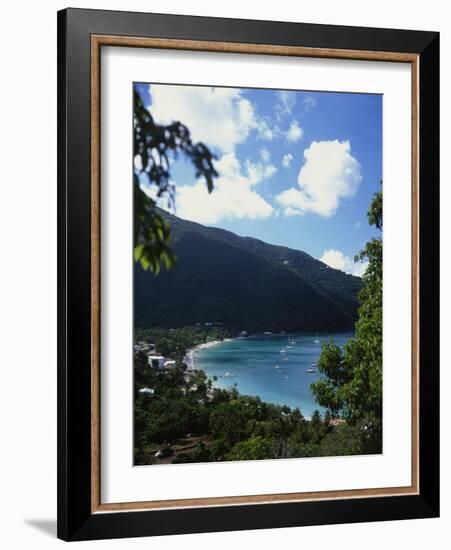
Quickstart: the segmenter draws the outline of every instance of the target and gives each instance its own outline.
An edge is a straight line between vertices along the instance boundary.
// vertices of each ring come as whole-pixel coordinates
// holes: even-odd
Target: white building
[[[158,368],[164,368],[165,364],[165,359],[163,356],[159,355],[155,355],[149,354],[148,357],[148,362],[149,366],[153,366],[155,360],[157,363]]]
[[[165,368],[175,368],[176,364],[176,361],[174,360],[166,360],[165,363]]]
[[[155,392],[153,388],[148,388],[147,387],[139,389],[139,393],[141,394],[148,395],[153,395]]]

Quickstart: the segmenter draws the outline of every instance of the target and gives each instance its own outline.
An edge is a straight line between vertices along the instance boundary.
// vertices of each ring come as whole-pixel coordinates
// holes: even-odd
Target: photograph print
[[[135,82],[133,86],[133,201],[134,337],[134,466],[380,454],[382,447],[382,94],[196,86]]]

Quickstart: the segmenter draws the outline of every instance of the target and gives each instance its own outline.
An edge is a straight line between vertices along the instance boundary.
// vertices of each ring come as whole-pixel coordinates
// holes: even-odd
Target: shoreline
[[[184,360],[187,365],[187,373],[192,373],[203,370],[196,367],[195,362],[194,355],[196,351],[213,347],[221,343],[236,340],[242,340],[254,337],[263,333],[257,333],[255,334],[250,334],[246,336],[239,336],[223,338],[222,340],[215,340],[199,344],[187,350]],[[252,394],[241,394],[244,395],[248,395],[251,397],[259,397],[262,401],[262,402],[281,407],[285,406],[289,408],[292,413],[295,409],[299,409],[304,418],[307,422],[311,422],[311,415],[302,413],[302,408],[299,406],[295,406],[284,403],[269,401],[264,400],[261,396]],[[203,371],[212,384],[212,390],[217,389],[230,389],[228,388],[223,388],[219,383],[219,378],[216,382],[204,371]],[[346,422],[342,418],[333,419],[332,425],[336,426]],[[285,336],[285,334],[274,333],[273,336]],[[316,408],[323,414],[323,409],[319,406]]]
[[[261,332],[239,336],[235,336],[224,338],[221,340],[216,340],[199,344],[187,350],[185,355],[184,360],[187,365],[187,370],[192,372],[198,370],[195,365],[194,356],[195,352],[201,349],[205,349],[219,344],[225,342],[236,340],[241,340],[253,338],[257,336],[288,336],[291,334],[285,331],[283,332],[273,332],[269,333]],[[315,331],[305,331],[304,334],[315,334]],[[301,330],[300,332],[291,333],[295,335],[304,333]],[[347,331],[343,332],[347,334]]]
[[[223,342],[229,341],[235,338],[223,338],[225,339],[205,342],[187,350],[186,354],[184,358],[187,365],[187,371],[192,372],[199,369],[196,368],[194,357],[195,352],[201,349],[205,349],[219,344]]]
[[[227,337],[221,340],[216,340],[200,344],[188,350],[185,357],[185,361],[187,365],[187,371],[188,375],[198,371],[203,371],[212,385],[212,390],[217,389],[222,389],[231,390],[230,385],[222,378],[235,378],[236,375],[229,372],[217,376],[217,381],[213,380],[213,376],[199,366],[196,360],[195,352],[199,350],[206,349],[213,347],[221,343],[237,340],[245,340],[254,338],[259,335],[264,336],[273,336],[278,337],[282,336],[295,338],[303,333],[287,334],[274,333],[270,335],[265,335],[262,333],[257,333],[244,336]],[[323,408],[316,404],[314,408],[311,412],[308,407],[300,403],[291,403],[290,400],[286,401],[269,399],[264,397],[258,393],[248,392],[242,395],[249,395],[254,397],[258,397],[263,401],[278,406],[288,406],[293,412],[296,408],[300,409],[305,419],[310,421],[313,410],[318,410],[323,414]],[[310,331],[302,335],[316,335]],[[344,332],[341,334],[349,334],[350,338],[352,333]],[[326,336],[325,333],[320,336]]]

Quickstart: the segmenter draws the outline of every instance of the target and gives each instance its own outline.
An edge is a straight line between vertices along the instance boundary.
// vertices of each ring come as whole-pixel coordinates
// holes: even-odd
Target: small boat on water
[[[226,372],[222,375],[224,378],[235,377],[235,374],[232,373],[228,371]]]
[[[307,373],[314,373],[316,372],[314,368],[309,368],[304,371]]]
[[[274,369],[279,369],[280,367],[281,366],[278,365],[274,366]]]
[[[318,332],[316,332],[316,334],[314,342],[316,344],[320,343],[320,341],[318,337]]]

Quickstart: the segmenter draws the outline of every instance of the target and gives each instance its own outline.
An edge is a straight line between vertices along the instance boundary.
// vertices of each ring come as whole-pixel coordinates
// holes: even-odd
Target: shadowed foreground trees
[[[146,353],[138,352],[135,356],[135,400],[134,447],[135,464],[160,463],[155,454],[161,449],[165,450],[164,462],[206,462],[326,456],[356,454],[360,453],[359,430],[346,424],[334,425],[327,413],[323,418],[317,410],[310,421],[304,418],[300,410],[263,402],[260,398],[240,394],[236,388],[228,390],[214,388],[203,371],[186,371],[181,350],[204,341],[219,337],[219,329],[213,328],[207,329],[187,327],[173,330],[151,329],[139,331],[139,339],[154,343],[158,354],[165,348],[165,353],[176,360],[176,366],[165,370],[148,365]],[[151,388],[153,393],[140,393],[141,388]]]
[[[355,337],[347,342],[343,350],[331,343],[324,346],[317,367],[328,378],[312,384],[311,388],[319,404],[329,410],[332,416],[340,415],[349,425],[359,428],[361,453],[382,453],[382,237],[376,237],[367,242],[366,246],[355,259],[360,260],[368,259],[368,266],[363,277],[364,285],[359,295],[360,306],[358,312],[359,317],[355,328],[356,332]],[[368,212],[368,222],[382,231],[382,191],[374,196]]]

